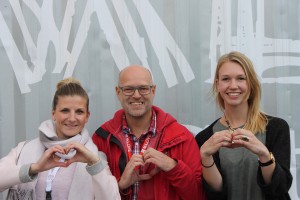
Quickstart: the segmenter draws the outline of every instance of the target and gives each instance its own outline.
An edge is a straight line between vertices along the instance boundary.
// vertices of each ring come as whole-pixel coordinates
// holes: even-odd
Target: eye
[[[228,81],[230,79],[228,77],[224,77],[223,76],[222,81]]]
[[[144,86],[142,87],[141,88],[140,86],[139,91],[144,93],[149,91],[150,89],[150,87]]]
[[[82,110],[76,110],[76,113],[79,114],[83,114],[86,113]]]
[[[69,109],[65,108],[61,110],[62,113],[66,113],[69,112]]]
[[[238,80],[246,80],[246,77],[240,76],[239,78],[238,76]]]
[[[134,89],[135,88],[128,87],[124,87],[123,90],[123,92],[129,93],[133,91]]]

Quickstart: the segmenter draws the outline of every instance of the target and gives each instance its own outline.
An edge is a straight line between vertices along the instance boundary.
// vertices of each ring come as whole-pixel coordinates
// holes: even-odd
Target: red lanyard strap
[[[129,134],[125,134],[126,139],[126,143],[127,147],[128,158],[131,159],[132,155],[132,143],[134,143],[130,141]],[[143,143],[140,153],[140,155],[144,155],[143,154],[147,148],[149,143],[150,143],[151,135],[151,133],[148,133],[146,138]]]

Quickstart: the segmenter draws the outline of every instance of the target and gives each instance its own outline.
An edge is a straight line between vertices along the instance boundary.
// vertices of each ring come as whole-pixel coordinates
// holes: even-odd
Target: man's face
[[[132,66],[125,69],[121,72],[119,79],[119,85],[116,89],[117,96],[125,112],[127,118],[130,117],[135,119],[142,118],[147,116],[151,116],[151,109],[153,101],[155,94],[156,86],[152,85],[152,81],[151,76],[148,70],[144,68],[136,66]]]

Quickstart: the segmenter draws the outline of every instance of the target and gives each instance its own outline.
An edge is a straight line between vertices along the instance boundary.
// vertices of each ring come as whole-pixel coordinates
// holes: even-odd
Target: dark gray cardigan
[[[266,146],[270,152],[272,152],[275,158],[276,162],[276,166],[273,175],[271,183],[268,185],[265,184],[262,175],[261,169],[262,168],[258,167],[257,174],[257,182],[260,187],[264,193],[267,200],[286,200],[290,199],[288,192],[291,186],[293,177],[290,172],[290,156],[291,152],[290,141],[290,137],[289,126],[286,121],[280,118],[268,116],[268,123],[266,129]],[[214,160],[222,176],[223,180],[223,188],[221,192],[218,192],[212,189],[202,177],[202,181],[204,189],[206,193],[208,200],[227,200],[227,185],[222,174],[220,162],[219,154],[218,152],[213,155]],[[213,135],[213,125],[220,119],[216,119],[210,126],[203,130],[199,133],[195,137],[198,144],[199,148]]]

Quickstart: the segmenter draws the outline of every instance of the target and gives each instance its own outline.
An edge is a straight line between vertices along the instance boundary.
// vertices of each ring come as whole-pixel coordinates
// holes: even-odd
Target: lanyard
[[[57,167],[50,169],[48,172],[48,174],[46,180],[46,200],[51,200],[52,198],[51,193],[52,187],[52,183],[57,173],[60,168],[61,167]],[[60,162],[64,162],[65,160],[66,159],[62,158],[58,161]]]
[[[132,155],[132,145],[133,145],[129,138],[129,134],[127,134],[129,133],[125,134],[126,139],[126,143],[127,147],[128,158],[131,159]],[[140,153],[140,155],[144,155],[143,154],[145,151],[146,150],[151,138],[151,133],[148,133],[146,138],[143,143]]]

